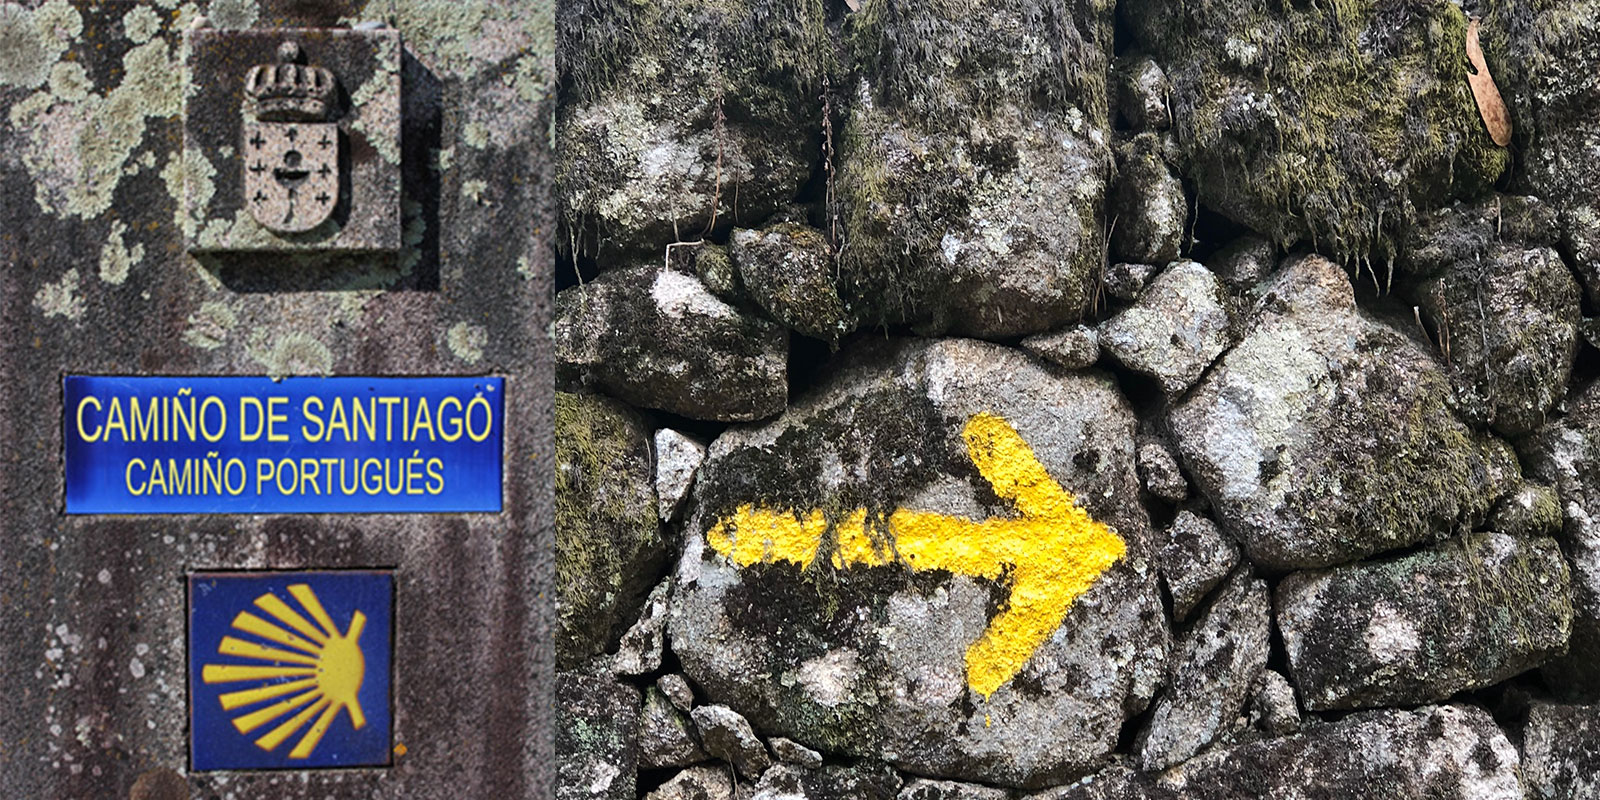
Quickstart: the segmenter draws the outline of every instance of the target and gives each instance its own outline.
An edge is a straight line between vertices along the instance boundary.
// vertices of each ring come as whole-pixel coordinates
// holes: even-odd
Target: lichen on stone
[[[130,268],[143,260],[146,250],[142,243],[135,243],[131,248],[126,245],[124,238],[128,228],[120,219],[112,222],[106,242],[102,249],[99,264],[99,276],[103,281],[115,285],[121,284],[128,276]]]

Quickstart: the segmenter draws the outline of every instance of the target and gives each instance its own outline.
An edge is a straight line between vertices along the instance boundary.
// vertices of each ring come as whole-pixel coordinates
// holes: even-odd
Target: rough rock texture
[[[643,769],[652,769],[689,766],[710,759],[709,755],[699,746],[696,730],[687,715],[677,709],[662,691],[655,687],[645,689],[644,701],[640,715],[638,738],[638,766]]]
[[[1158,554],[1161,572],[1172,600],[1174,617],[1180,621],[1186,619],[1207,593],[1232,571],[1239,561],[1239,548],[1209,519],[1186,510],[1178,512],[1167,533],[1167,540]]]
[[[1189,488],[1187,480],[1183,475],[1177,461],[1177,456],[1169,445],[1162,440],[1151,438],[1141,438],[1137,454],[1138,471],[1145,487],[1152,495],[1168,502],[1180,502],[1188,496]]]
[[[1053,329],[1089,311],[1093,272],[1104,260],[1103,210],[1110,165],[1106,78],[1112,41],[1110,4],[1094,0],[1004,0],[978,8],[943,0],[904,6],[872,1],[850,22],[849,47],[863,74],[839,140],[837,191],[848,242],[841,254],[841,276],[847,301],[860,304],[870,322],[913,323],[928,331],[1005,338]]]
[[[1600,796],[1600,707],[1536,702],[1530,708],[1522,732],[1522,770],[1530,798],[1537,800],[1584,800]]]
[[[699,467],[704,460],[706,445],[695,438],[670,428],[663,428],[656,431],[654,438],[655,487],[658,500],[658,514],[663,522],[675,521],[692,486]]]
[[[1530,536],[1558,535],[1562,530],[1563,518],[1560,496],[1553,488],[1525,481],[1515,490],[1502,499],[1492,513],[1489,522],[1489,529],[1513,535]]]
[[[1281,736],[1297,732],[1301,726],[1301,718],[1293,687],[1283,675],[1275,670],[1263,670],[1249,702],[1249,722],[1254,728],[1270,735]]]
[[[570,383],[597,388],[635,405],[659,409],[697,419],[736,421],[760,419],[780,412],[787,401],[787,332],[776,324],[740,310],[717,298],[694,276],[657,267],[642,266],[606,272],[591,282],[558,293],[553,330],[559,374]]]
[[[1133,305],[1099,326],[1099,341],[1103,350],[1129,369],[1156,379],[1167,396],[1177,396],[1191,386],[1232,341],[1227,293],[1219,280],[1206,268],[1192,260],[1172,263],[1157,276]]]
[[[1307,710],[1323,710],[1418,704],[1446,698],[1461,690],[1487,686],[1543,663],[1565,651],[1572,624],[1572,604],[1567,567],[1554,540],[1489,533],[1446,542],[1400,558],[1290,575],[1279,583],[1276,595],[1277,623],[1288,653],[1291,674]]]
[[[644,800],[735,800],[735,785],[724,766],[699,766],[687,769],[674,776],[646,796]]]
[[[691,710],[694,704],[694,695],[692,690],[684,676],[677,673],[669,673],[657,679],[656,685],[675,707],[686,714]]]
[[[640,698],[637,689],[607,679],[572,673],[558,673],[555,704],[558,709],[556,783],[555,797],[559,800],[635,800]]]
[[[691,714],[706,752],[714,757],[724,759],[733,765],[744,778],[753,780],[760,777],[771,765],[771,759],[764,744],[757,738],[748,721],[732,709],[722,705],[704,705],[694,708]]]
[[[1171,120],[1168,102],[1170,87],[1165,74],[1157,63],[1147,55],[1136,54],[1117,58],[1114,76],[1118,112],[1131,129],[1138,130],[1164,130],[1170,126]]]
[[[1159,771],[1189,758],[1222,735],[1242,713],[1246,701],[1267,663],[1271,609],[1267,584],[1241,573],[1228,582],[1193,628],[1178,638],[1170,664],[1168,686],[1155,702],[1149,722],[1136,745],[1140,768]]]
[[[666,548],[656,516],[656,499],[650,478],[649,437],[636,414],[617,402],[600,396],[559,393],[556,398],[557,572],[559,631],[557,641],[558,664],[567,669],[616,645],[644,593],[653,585],[666,560]]]
[[[1023,339],[1020,344],[1022,348],[1037,356],[1067,369],[1083,369],[1094,365],[1100,355],[1098,336],[1094,328],[1080,325],[1052,333],[1040,334]]]
[[[770,0],[739,0],[712,6],[675,0],[643,4],[598,0],[571,0],[556,17],[563,101],[556,116],[557,186],[566,223],[585,248],[603,254],[660,250],[668,242],[695,240],[716,224],[756,224],[793,198],[807,179],[820,153],[821,115],[820,89],[828,56],[822,2],[781,3]]]
[[[1500,175],[1510,156],[1490,140],[1467,82],[1466,17],[1454,4],[1400,5],[1364,0],[1327,4],[1274,4],[1269,2],[1130,0],[1118,6],[1137,43],[1156,59],[1170,80],[1174,129],[1201,203],[1285,245],[1303,240],[1339,258],[1383,261],[1410,220],[1456,199],[1483,191]]]
[[[1149,264],[1116,262],[1105,269],[1102,279],[1103,287],[1107,294],[1116,299],[1130,302],[1136,300],[1159,271],[1157,266]]]
[[[1293,736],[1265,740],[1204,754],[1160,775],[1137,775],[1125,770],[1109,770],[1082,783],[1029,796],[1026,800],[1222,800],[1247,797],[1280,800],[1339,800],[1377,796],[1398,800],[1432,800],[1436,798],[1471,798],[1475,800],[1522,800],[1524,795],[1518,772],[1518,752],[1488,715],[1480,709],[1464,706],[1439,706],[1410,711],[1388,710],[1358,715]]]
[[[1449,208],[1431,220],[1424,263],[1443,261],[1441,274],[1422,284],[1418,291],[1423,313],[1447,352],[1456,408],[1467,420],[1511,436],[1527,433],[1543,422],[1547,410],[1563,396],[1577,346],[1577,326],[1580,320],[1579,288],[1555,249],[1499,240],[1497,233],[1506,238],[1501,215],[1490,216],[1490,203],[1478,208]]]
[[[1271,241],[1257,236],[1244,236],[1230,242],[1207,259],[1207,266],[1232,290],[1236,292],[1250,289],[1269,275],[1278,264],[1276,248]]]
[[[815,770],[804,770],[781,764],[773,767],[763,774],[750,795],[751,800],[894,800],[903,780],[891,769],[880,763],[862,762],[852,766],[829,766]]]
[[[831,248],[822,232],[797,223],[780,223],[760,230],[735,230],[730,237],[729,256],[740,277],[746,295],[776,320],[795,332],[835,344],[857,326],[854,316],[839,297],[835,284],[836,267]]]
[[[612,671],[618,675],[636,676],[654,672],[661,668],[665,644],[665,629],[667,617],[667,603],[671,585],[670,580],[662,580],[647,596],[637,619],[621,637],[615,655],[612,659]]]
[[[1213,503],[1219,522],[1242,543],[1252,562],[1272,570],[1325,566],[1447,535],[1459,525],[1479,522],[1516,473],[1516,461],[1508,446],[1467,429],[1449,409],[1449,385],[1437,362],[1413,340],[1357,310],[1347,274],[1327,260],[1308,256],[1286,266],[1263,288],[1245,336],[1167,416],[1189,476]]]
[[[814,750],[784,737],[773,737],[768,743],[773,755],[779,762],[807,768],[815,768],[821,766],[823,762],[823,758],[821,754]]]
[[[1002,789],[978,785],[953,782],[922,779],[913,779],[902,788],[896,800],[1009,800],[1010,794]]]
[[[1160,678],[1168,634],[1155,588],[1148,521],[1139,505],[1114,500],[1137,495],[1132,414],[1107,375],[1051,370],[1011,348],[964,340],[868,343],[844,356],[845,366],[773,424],[729,430],[714,442],[696,489],[697,511],[686,526],[685,551],[678,568],[670,632],[685,671],[713,701],[729,704],[761,728],[827,752],[875,757],[920,774],[1032,787],[1095,767],[1114,749],[1124,719],[1143,708]],[[937,569],[917,571],[915,559],[940,556],[907,542],[892,522],[897,508],[952,516],[950,535],[960,537],[966,522],[1018,514],[975,468],[962,432],[979,414],[1007,421],[1049,475],[1124,540],[1127,553],[1072,603],[1058,628],[986,699],[971,687],[965,656],[1011,593],[1007,582]],[[1025,547],[1029,564],[1061,563],[1048,538]],[[745,550],[726,539],[729,520],[746,519]],[[785,520],[815,519],[814,527],[789,529]],[[888,559],[884,534],[897,543],[898,559]],[[849,543],[849,563],[839,560],[839,536]]]
[[[1122,261],[1164,265],[1178,257],[1186,229],[1188,203],[1182,183],[1163,160],[1159,142],[1153,134],[1145,134],[1117,147],[1118,174],[1109,214],[1115,225],[1111,232],[1111,257]]]
[[[1562,251],[1570,257],[1591,301],[1600,299],[1600,177],[1586,167],[1600,143],[1600,131],[1592,124],[1594,104],[1600,100],[1600,85],[1594,78],[1600,57],[1594,43],[1600,30],[1592,0],[1553,0],[1537,3],[1519,3],[1496,0],[1483,4],[1483,47],[1510,106],[1520,157],[1512,189],[1541,197],[1555,213]]]
[[[1545,669],[1544,677],[1552,687],[1565,696],[1590,700],[1600,699],[1600,675],[1593,667],[1600,655],[1600,384],[1591,384],[1567,402],[1571,407],[1567,417],[1547,425],[1518,444],[1529,476],[1557,487],[1565,517],[1560,542],[1571,567],[1574,620],[1568,655]]]

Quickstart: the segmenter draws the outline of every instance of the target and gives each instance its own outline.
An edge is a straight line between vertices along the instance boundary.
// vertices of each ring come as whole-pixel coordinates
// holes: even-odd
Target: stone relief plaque
[[[190,252],[292,251],[305,252],[392,252],[400,247],[400,41],[396,31],[381,29],[290,29],[227,31],[199,28],[188,32],[187,91],[184,113],[185,235]]]

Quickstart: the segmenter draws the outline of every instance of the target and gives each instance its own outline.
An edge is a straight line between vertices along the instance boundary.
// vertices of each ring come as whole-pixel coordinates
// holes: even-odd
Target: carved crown
[[[278,49],[275,63],[253,66],[247,75],[245,91],[254,102],[257,118],[262,121],[287,121],[312,122],[325,120],[334,106],[336,95],[335,80],[332,72],[324,68],[304,65],[302,52],[296,42],[286,41]]]

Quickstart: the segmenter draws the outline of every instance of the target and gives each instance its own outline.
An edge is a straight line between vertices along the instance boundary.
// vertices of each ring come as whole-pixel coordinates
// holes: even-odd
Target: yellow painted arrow
[[[1004,418],[983,412],[969,419],[962,432],[971,460],[998,496],[1014,503],[1020,516],[975,520],[923,511],[898,509],[888,517],[889,542],[877,541],[869,532],[866,509],[856,509],[835,525],[836,545],[830,561],[835,568],[887,565],[901,560],[913,570],[940,570],[993,580],[1010,570],[1011,592],[1008,605],[965,652],[968,686],[986,698],[1013,678],[1063,621],[1072,603],[1126,552],[1125,541],[1107,526],[1091,517],[1039,462],[1031,448]],[[713,549],[742,568],[756,563],[790,562],[806,567],[814,562],[830,525],[822,511],[798,512],[745,505],[711,525],[706,536]]]

